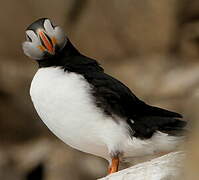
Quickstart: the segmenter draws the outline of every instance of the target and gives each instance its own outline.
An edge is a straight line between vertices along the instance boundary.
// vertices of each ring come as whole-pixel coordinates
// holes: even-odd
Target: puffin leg
[[[109,166],[108,170],[108,174],[110,174],[114,173],[118,171],[119,163],[119,157],[117,156],[112,158],[111,159],[111,164]]]

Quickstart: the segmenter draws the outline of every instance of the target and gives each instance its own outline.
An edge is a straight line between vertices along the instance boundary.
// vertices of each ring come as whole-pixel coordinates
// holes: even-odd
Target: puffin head
[[[41,18],[32,23],[25,31],[26,35],[26,40],[23,44],[23,50],[25,54],[31,58],[36,60],[40,60],[52,57],[53,56],[63,49],[67,42],[67,38],[65,34],[62,29],[58,26],[53,25],[53,23],[47,18]]]

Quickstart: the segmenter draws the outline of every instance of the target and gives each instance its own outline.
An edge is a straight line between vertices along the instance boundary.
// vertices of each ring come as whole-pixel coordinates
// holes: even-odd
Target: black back
[[[132,135],[141,138],[150,138],[153,134],[157,130],[165,131],[169,133],[172,130],[181,130],[186,124],[185,122],[178,119],[183,117],[180,114],[166,110],[156,107],[148,105],[136,97],[129,88],[119,81],[104,72],[103,68],[99,65],[97,61],[87,57],[79,53],[69,40],[61,52],[57,55],[51,58],[39,61],[39,67],[60,66],[63,70],[80,74],[90,83],[92,88],[92,92],[96,106],[100,108],[107,116],[111,116],[114,118],[115,114],[116,115],[123,118],[129,125],[131,130]],[[133,124],[131,120],[135,121]]]

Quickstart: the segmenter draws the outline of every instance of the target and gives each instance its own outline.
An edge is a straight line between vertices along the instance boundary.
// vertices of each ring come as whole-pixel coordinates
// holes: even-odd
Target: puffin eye
[[[30,42],[32,42],[32,40],[26,33],[26,40]]]

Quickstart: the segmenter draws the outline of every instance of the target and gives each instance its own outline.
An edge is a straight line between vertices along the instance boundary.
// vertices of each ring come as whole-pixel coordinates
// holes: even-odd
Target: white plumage
[[[117,118],[117,121],[111,117],[104,114],[101,109],[96,107],[91,91],[91,87],[82,75],[71,72],[64,72],[64,70],[58,67],[49,67],[47,68],[40,68],[36,74],[32,82],[30,92],[33,103],[38,113],[41,118],[51,131],[67,144],[79,150],[102,157],[110,161],[110,153],[119,151],[123,153],[124,158],[154,154],[154,153],[164,151],[170,151],[175,148],[181,138],[167,135],[167,134],[159,132],[155,133],[152,138],[146,140],[142,140],[134,137],[130,137],[127,124],[125,120],[119,120],[119,117],[115,116],[114,118]]]

